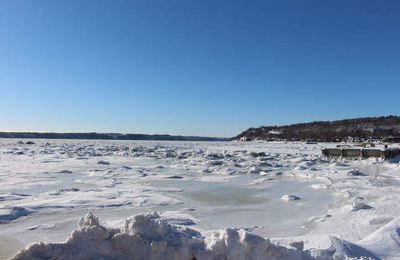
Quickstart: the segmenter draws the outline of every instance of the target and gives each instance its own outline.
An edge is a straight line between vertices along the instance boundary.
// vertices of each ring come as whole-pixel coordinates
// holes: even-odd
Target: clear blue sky
[[[160,1],[70,0],[0,0],[0,130],[17,131],[97,132],[162,133],[192,135],[231,136],[253,126],[393,114],[400,114],[400,1],[357,0],[313,1],[285,0],[266,1],[202,0]]]

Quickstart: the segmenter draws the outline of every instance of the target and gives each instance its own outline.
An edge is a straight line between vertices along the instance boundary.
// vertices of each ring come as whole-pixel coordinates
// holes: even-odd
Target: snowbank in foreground
[[[90,213],[79,220],[79,226],[65,243],[34,244],[17,254],[13,259],[132,259],[346,259],[353,258],[376,259],[392,259],[400,256],[399,231],[400,218],[394,220],[359,242],[353,243],[330,236],[330,245],[313,251],[303,250],[304,246],[302,241],[290,242],[291,248],[272,244],[269,240],[241,230],[227,229],[215,232],[207,237],[196,231],[188,228],[171,225],[156,212],[150,214],[138,215],[126,220],[121,228],[107,228],[101,225],[96,217]]]
[[[98,219],[90,213],[79,221],[79,226],[65,243],[34,244],[17,254],[13,259],[141,259],[311,259],[309,252],[272,245],[268,240],[246,232],[239,232],[233,229],[228,229],[216,232],[205,239],[201,233],[187,228],[170,225],[156,213],[144,215],[139,215],[127,220],[121,228],[107,228],[99,224]]]

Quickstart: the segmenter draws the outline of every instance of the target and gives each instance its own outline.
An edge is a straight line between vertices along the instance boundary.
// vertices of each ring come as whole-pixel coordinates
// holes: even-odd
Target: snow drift
[[[300,260],[305,259],[392,259],[397,257],[400,251],[399,218],[392,221],[357,243],[353,243],[330,235],[330,246],[323,249],[312,250],[304,250],[304,245],[302,241],[292,242],[290,248],[273,244],[269,240],[243,230],[227,229],[214,232],[206,237],[198,231],[184,227],[171,225],[157,213],[153,212],[149,214],[138,215],[125,220],[124,224],[118,228],[102,226],[97,217],[90,213],[79,220],[78,227],[64,243],[36,243],[23,250],[13,257],[14,260],[35,259],[165,259],[286,259]]]
[[[26,249],[17,254],[13,259],[133,259],[312,259],[310,252],[273,245],[269,240],[247,232],[228,229],[219,231],[206,238],[200,233],[191,229],[170,225],[156,213],[135,216],[126,220],[124,225],[119,228],[107,228],[101,225],[96,217],[90,213],[80,219],[78,228],[72,233],[65,243],[52,243],[48,244],[38,243],[31,245]]]

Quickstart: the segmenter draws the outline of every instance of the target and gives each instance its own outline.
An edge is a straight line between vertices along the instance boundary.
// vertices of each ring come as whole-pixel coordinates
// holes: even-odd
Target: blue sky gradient
[[[162,1],[48,0],[28,1],[2,0],[0,4],[0,130],[23,131],[155,133],[219,136],[233,136],[251,126],[283,124],[319,120],[330,120],[355,117],[400,114],[400,1],[339,0],[333,1],[300,1],[296,0],[272,1],[173,1]]]

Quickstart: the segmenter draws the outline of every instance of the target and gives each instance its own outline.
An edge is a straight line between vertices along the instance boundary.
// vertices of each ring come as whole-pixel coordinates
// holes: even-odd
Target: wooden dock
[[[326,148],[322,149],[322,154],[327,157],[333,157],[356,158],[380,158],[387,159],[396,157],[400,155],[400,148],[386,148],[382,149],[376,148],[349,147],[338,147],[336,148]]]

